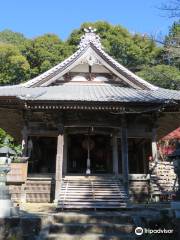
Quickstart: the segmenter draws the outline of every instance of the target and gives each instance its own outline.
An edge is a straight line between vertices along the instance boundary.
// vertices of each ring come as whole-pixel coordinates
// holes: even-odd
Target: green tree
[[[24,50],[26,45],[31,41],[25,37],[22,33],[14,32],[10,30],[7,29],[0,32],[0,43],[4,43],[13,45],[18,47],[18,49],[22,51]]]
[[[1,43],[0,46],[0,85],[17,84],[26,80],[26,78],[27,80],[29,75],[28,75],[30,68],[29,64],[24,56],[23,57],[21,53],[18,49],[18,48],[12,45]]]
[[[31,77],[33,77],[45,71],[54,66],[63,60],[71,54],[72,54],[73,50],[71,46],[59,39],[59,37],[53,34],[45,34],[45,35],[38,37],[33,40],[27,45],[25,50],[23,53],[26,57],[30,65],[31,69]]]
[[[180,90],[180,72],[177,68],[173,66],[163,65],[159,65],[155,66],[152,67],[148,66],[147,66],[142,70],[136,73],[138,74],[138,75],[151,83],[161,87],[166,88]]]
[[[175,22],[174,23],[170,29],[169,32],[168,36],[165,39],[164,51],[165,61],[169,64],[178,67],[180,70],[180,20]]]
[[[0,147],[2,147],[4,143],[6,138],[10,141],[8,142],[12,142],[13,140],[13,138],[9,135],[2,129],[0,127]]]
[[[4,130],[0,128],[0,147],[4,146],[8,146],[7,145],[14,150],[15,150],[16,154],[20,154],[19,155],[21,154],[21,145],[18,145],[15,141],[13,137],[11,136],[6,132]]]

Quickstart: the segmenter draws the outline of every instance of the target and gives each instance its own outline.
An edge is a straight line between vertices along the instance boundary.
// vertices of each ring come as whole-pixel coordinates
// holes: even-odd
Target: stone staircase
[[[135,226],[131,215],[125,212],[121,213],[116,211],[100,211],[98,212],[67,212],[59,213],[53,216],[53,223],[51,224],[45,229],[41,233],[38,239],[53,240],[113,240],[136,240],[136,237],[134,233]]]
[[[128,200],[126,192],[122,183],[119,179],[113,176],[66,176],[63,180],[61,190],[57,207],[59,210],[70,209],[115,209],[126,208],[127,204],[127,200]]]

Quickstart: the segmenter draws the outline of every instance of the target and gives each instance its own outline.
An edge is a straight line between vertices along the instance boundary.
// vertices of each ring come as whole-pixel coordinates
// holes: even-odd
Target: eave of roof
[[[35,102],[49,101],[53,102],[57,101],[62,102],[68,101],[75,102],[84,102],[123,103],[154,103],[172,101],[180,102],[180,92],[178,91],[164,89],[160,88],[157,90],[142,90],[122,87],[117,84],[87,84],[68,83],[57,86],[29,88],[20,86],[0,87],[0,98],[8,99],[12,99],[14,98],[25,101],[37,101]]]

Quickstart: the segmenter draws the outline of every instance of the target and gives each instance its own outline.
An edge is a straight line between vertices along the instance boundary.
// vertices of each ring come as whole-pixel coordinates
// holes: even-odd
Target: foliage
[[[0,147],[2,147],[4,145],[5,139],[8,139],[9,142],[13,142],[13,138],[9,135],[2,129],[0,127]]]
[[[18,49],[18,48],[12,45],[1,43],[0,46],[0,84],[3,85],[12,84],[16,84],[21,82],[27,79],[29,75],[28,75],[30,68],[29,64],[24,56],[22,56],[22,55]]]
[[[142,70],[136,73],[138,74],[138,75],[151,83],[164,88],[175,89],[180,90],[180,72],[177,68],[173,66],[163,65],[159,65],[155,66],[152,67],[148,66],[147,66]]]
[[[27,44],[29,40],[27,38],[26,39],[22,33],[14,32],[10,30],[6,29],[6,30],[0,32],[0,43],[7,43],[12,45],[17,46],[21,49],[23,49],[23,46]]]
[[[23,53],[26,57],[30,65],[31,71],[31,77],[33,77],[45,71],[54,66],[63,60],[71,54],[72,54],[72,47],[67,44],[61,40],[60,40],[58,36],[53,34],[45,34],[45,35],[38,37],[33,40],[28,44],[23,52]]]
[[[14,150],[17,154],[18,155],[22,154],[21,153],[21,145],[16,144],[13,138],[13,137],[8,134],[2,129],[0,127],[0,147],[4,146],[6,145],[7,147],[7,143],[5,142],[8,142],[8,146]]]
[[[174,23],[171,28],[170,27],[169,33],[165,40],[165,44],[164,49],[165,60],[166,60],[168,64],[175,66],[180,69],[180,20],[175,22]]]

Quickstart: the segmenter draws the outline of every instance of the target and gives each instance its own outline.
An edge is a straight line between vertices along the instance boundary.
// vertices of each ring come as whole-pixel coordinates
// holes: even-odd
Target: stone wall
[[[23,183],[8,183],[12,201],[18,203],[22,202],[37,203],[48,203],[53,202],[54,198],[54,187],[55,189],[54,181],[52,180],[48,180],[42,179],[36,180],[30,179]]]
[[[171,200],[171,199],[175,193],[177,186],[176,175],[174,172],[174,170],[173,163],[172,163],[165,161],[159,161],[157,162],[150,162],[150,170],[151,174],[150,183],[150,192],[153,198],[158,198],[155,200],[160,200],[162,201]]]

